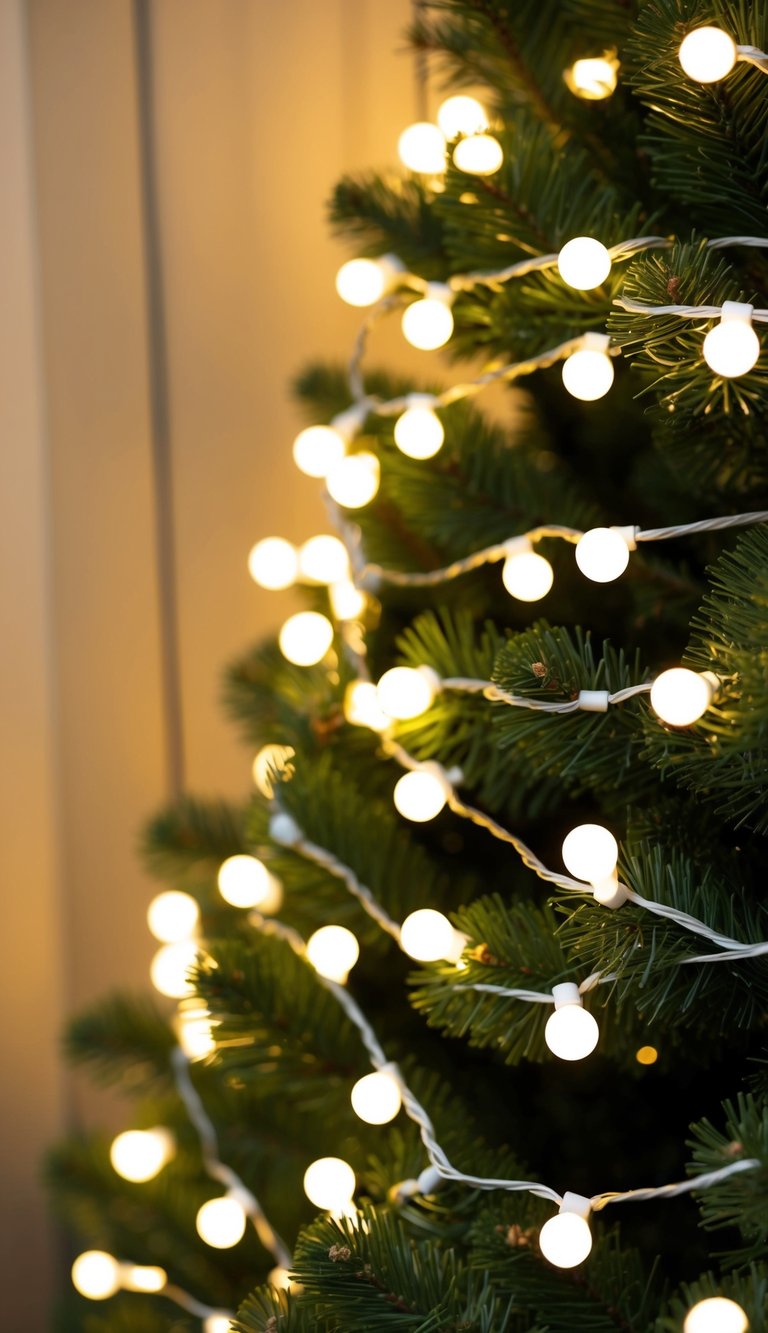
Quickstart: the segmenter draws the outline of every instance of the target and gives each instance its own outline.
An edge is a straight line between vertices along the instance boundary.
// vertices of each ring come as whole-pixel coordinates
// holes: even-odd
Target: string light
[[[332,611],[335,618],[338,622],[344,622],[358,620],[363,614],[366,608],[367,600],[366,594],[361,590],[349,579],[343,579],[332,584],[329,589],[329,597]]]
[[[747,373],[753,368],[760,354],[760,343],[752,324],[753,305],[728,301],[723,303],[720,323],[714,326],[706,335],[702,348],[705,361],[715,373],[724,378],[735,378]]]
[[[229,1192],[227,1195],[209,1200],[200,1207],[196,1216],[196,1230],[203,1241],[214,1249],[226,1249],[234,1247],[242,1238],[245,1232],[247,1218],[242,1203]]]
[[[364,507],[374,498],[379,488],[380,478],[380,465],[377,456],[368,451],[362,451],[357,454],[346,456],[331,469],[326,477],[327,490],[332,499],[345,508],[354,509]]]
[[[359,943],[354,933],[345,927],[334,925],[319,927],[309,938],[306,949],[306,955],[310,963],[321,976],[342,984],[346,982],[349,973],[359,957]]]
[[[443,809],[450,794],[450,785],[447,781],[440,766],[426,763],[418,769],[404,774],[396,783],[393,794],[394,804],[399,813],[412,822],[428,822],[437,816]]]
[[[406,340],[415,348],[422,350],[434,350],[444,345],[450,339],[454,326],[454,322],[451,307],[456,295],[449,286],[441,283],[434,282],[426,284],[426,295],[409,305],[402,315],[401,326]]]
[[[91,1251],[82,1252],[74,1261],[71,1271],[72,1282],[76,1290],[87,1299],[96,1300],[108,1299],[120,1289],[120,1265],[111,1255],[103,1251]]]
[[[664,671],[654,680],[650,693],[651,706],[662,721],[673,726],[686,726],[698,721],[710,705],[720,682],[718,677],[709,672],[698,673],[685,668],[671,668]]]
[[[346,688],[343,707],[345,718],[350,724],[367,727],[377,732],[384,732],[391,724],[391,719],[379,706],[377,687],[371,681],[353,681]]]
[[[567,869],[577,879],[592,883],[599,883],[610,878],[616,867],[618,855],[618,845],[614,836],[609,830],[599,824],[587,823],[578,826],[569,832],[562,845],[562,857]]]
[[[625,571],[629,562],[630,550],[634,548],[635,540],[630,534],[631,529],[598,527],[585,532],[578,540],[575,550],[576,563],[583,574],[592,581],[602,583],[614,581]]]
[[[290,761],[296,756],[293,746],[276,743],[268,743],[258,751],[253,761],[252,774],[254,782],[260,793],[268,799],[272,799],[276,777],[278,781],[289,780],[296,770]]]
[[[342,1210],[351,1203],[356,1187],[355,1173],[350,1165],[342,1159],[332,1156],[316,1159],[306,1170],[303,1179],[304,1191],[311,1203],[322,1210],[333,1211]]]
[[[228,1314],[213,1313],[205,1318],[203,1325],[203,1333],[231,1333],[231,1318]]]
[[[412,394],[408,396],[409,406],[396,420],[394,428],[394,441],[401,452],[412,459],[423,460],[434,456],[442,446],[445,436],[443,425],[431,406],[433,400],[432,395]]]
[[[719,81],[730,73],[737,60],[737,47],[730,35],[715,26],[704,26],[690,32],[682,41],[679,52],[680,63],[685,73],[697,82],[708,83]]]
[[[564,72],[564,78],[571,92],[582,99],[592,101],[605,99],[612,95],[617,85],[619,63],[614,54],[598,57],[590,57],[577,60],[570,69]]]
[[[290,1271],[286,1268],[279,1265],[270,1270],[267,1280],[270,1285],[278,1290],[290,1290],[292,1285]]]
[[[611,256],[607,248],[599,241],[592,237],[580,236],[569,240],[559,252],[557,262],[558,272],[567,285],[577,290],[583,291],[595,289],[604,283],[611,271]]]
[[[382,712],[392,719],[399,720],[409,720],[418,716],[430,708],[441,686],[440,679],[431,668],[423,666],[418,668],[398,667],[387,670],[380,679],[376,688],[378,704]]]
[[[110,1146],[110,1161],[116,1173],[126,1180],[133,1182],[145,1182],[154,1178],[172,1157],[175,1149],[175,1141],[169,1131],[163,1128],[156,1128],[148,1131],[130,1130],[117,1135]]]
[[[159,1266],[149,1265],[121,1265],[121,1286],[124,1290],[142,1293],[160,1293],[167,1284],[167,1272]]]
[[[297,436],[293,444],[293,457],[298,469],[306,475],[313,478],[324,478],[341,460],[345,455],[347,442],[338,430],[331,426],[315,425],[303,429]]]
[[[166,997],[180,999],[192,995],[195,987],[187,979],[187,974],[197,961],[198,948],[195,942],[182,940],[164,945],[153,956],[150,966],[150,976],[152,983],[159,992]]]
[[[683,1333],[745,1333],[749,1326],[749,1320],[743,1308],[733,1300],[719,1296],[704,1299],[691,1307],[684,1320]]]
[[[658,1058],[658,1052],[656,1048],[652,1046],[647,1045],[638,1049],[635,1056],[636,1061],[643,1066],[651,1066],[657,1062]]]
[[[174,943],[192,938],[196,931],[200,915],[198,903],[190,894],[169,889],[156,896],[150,903],[147,910],[147,921],[151,933],[160,943]]]
[[[566,982],[553,987],[555,1011],[547,1021],[544,1034],[546,1044],[551,1052],[561,1059],[568,1061],[576,1061],[585,1058],[594,1050],[599,1038],[599,1028],[592,1014],[584,1008],[582,998],[576,983]]]
[[[417,910],[408,915],[402,925],[400,939],[402,950],[416,961],[429,962],[441,960],[456,961],[463,947],[464,939],[453,927],[448,919],[440,912],[433,909],[426,908]]]
[[[571,1268],[580,1264],[588,1257],[592,1247],[592,1234],[587,1220],[590,1210],[590,1201],[582,1196],[566,1193],[563,1199],[560,1212],[545,1222],[539,1234],[539,1248],[546,1259],[555,1266],[561,1268]]]
[[[353,1109],[360,1119],[369,1124],[378,1125],[388,1123],[395,1118],[401,1108],[402,1100],[399,1084],[389,1071],[381,1070],[364,1076],[358,1080],[352,1088],[351,1101]]]
[[[403,164],[410,170],[418,174],[437,175],[445,170],[445,138],[438,126],[430,122],[423,121],[412,124],[401,133],[398,139],[398,154]]]
[[[203,1059],[215,1050],[210,1011],[197,1000],[181,1002],[175,1022],[175,1028],[180,1048],[187,1059],[193,1061]]]
[[[614,382],[614,370],[612,361],[607,352],[610,341],[609,336],[595,333],[587,333],[582,337],[581,346],[567,356],[562,367],[562,380],[567,391],[574,397],[581,401],[590,402],[598,400],[608,392]]]
[[[392,254],[386,254],[375,259],[365,258],[354,258],[344,263],[337,272],[335,283],[337,294],[348,304],[358,308],[371,306],[381,299],[396,282],[404,268],[398,257]]]
[[[278,893],[279,883],[262,862],[257,858],[247,854],[237,854],[226,859],[219,868],[217,879],[218,888],[222,898],[232,906],[245,909],[259,908],[263,910],[275,910],[270,904],[279,905]]]
[[[279,646],[285,658],[293,664],[301,666],[317,665],[325,656],[333,642],[334,630],[331,621],[319,612],[305,611],[293,614],[282,626],[278,638]]]
[[[252,547],[248,557],[248,567],[251,577],[257,585],[267,590],[282,590],[292,586],[298,573],[299,559],[295,547],[285,539],[278,537],[269,537],[261,540]]]
[[[502,582],[509,593],[518,600],[526,602],[538,601],[550,591],[554,576],[552,567],[548,560],[533,551],[532,545],[525,537],[509,543],[510,551],[502,567]]]
[[[484,133],[471,135],[459,141],[453,151],[453,164],[460,170],[466,173],[481,176],[489,176],[498,171],[503,164],[504,158],[502,146],[494,136]]]
[[[488,128],[488,118],[486,110],[478,100],[468,95],[452,95],[441,103],[437,113],[437,123],[446,140],[453,140],[459,135],[471,135],[481,133]]]
[[[298,569],[301,576],[311,582],[321,585],[330,585],[346,577],[349,572],[349,556],[343,543],[337,536],[321,534],[305,540],[298,553]]]

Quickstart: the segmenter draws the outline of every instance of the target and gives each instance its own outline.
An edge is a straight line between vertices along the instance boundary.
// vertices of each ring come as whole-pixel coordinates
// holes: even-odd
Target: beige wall
[[[0,1103],[0,1270],[2,1326],[46,1329],[51,1257],[37,1175],[40,1152],[59,1130],[116,1113],[60,1074],[55,1040],[64,1015],[116,984],[142,988],[152,948],[142,917],[152,889],[137,864],[134,847],[143,820],[171,790],[163,552],[162,446],[168,446],[179,667],[176,685],[187,784],[199,793],[243,794],[249,783],[249,760],[221,715],[217,696],[223,663],[276,623],[290,600],[259,592],[247,577],[245,559],[252,541],[275,530],[298,539],[324,526],[315,487],[292,469],[289,445],[299,420],[287,396],[288,380],[307,357],[344,354],[357,321],[333,296],[333,275],[343,253],[326,235],[323,202],[340,172],[393,159],[396,134],[415,112],[413,67],[394,55],[411,9],[406,0],[148,0],[153,70],[150,139],[156,173],[160,310],[148,297],[147,193],[140,132],[141,62],[137,57],[136,6],[124,0],[0,0],[0,165],[8,207],[0,211],[0,719],[4,761],[0,781],[0,861],[5,897],[6,967],[0,970],[3,1087]],[[152,333],[163,333],[166,374],[159,409]]]

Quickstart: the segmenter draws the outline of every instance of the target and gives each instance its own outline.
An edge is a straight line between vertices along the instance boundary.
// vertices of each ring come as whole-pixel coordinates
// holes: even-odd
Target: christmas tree
[[[331,201],[332,224],[350,245],[338,292],[364,314],[349,366],[310,365],[295,384],[308,424],[293,446],[297,464],[322,483],[337,533],[298,549],[274,537],[253,548],[251,572],[267,588],[304,583],[308,607],[227,671],[227,706],[256,751],[256,794],[239,808],[189,797],[150,823],[144,854],[164,889],[151,908],[157,988],[179,1001],[173,1013],[144,997],[111,996],[69,1025],[71,1057],[136,1096],[134,1125],[116,1140],[71,1141],[51,1155],[51,1187],[82,1248],[62,1327],[96,1333],[239,1329],[240,1333],[572,1333],[740,1333],[768,1328],[768,1079],[766,1075],[768,750],[768,383],[758,324],[767,320],[768,8],[761,0],[437,0],[421,6],[409,39],[451,93],[438,118],[403,135],[404,171],[342,179]],[[368,366],[379,319],[399,320],[414,349],[444,347],[443,382],[396,377]]]

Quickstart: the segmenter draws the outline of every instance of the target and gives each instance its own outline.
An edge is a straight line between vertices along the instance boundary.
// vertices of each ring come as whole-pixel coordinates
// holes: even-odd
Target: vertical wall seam
[[[167,327],[164,292],[155,127],[156,116],[150,0],[132,0],[137,86],[143,249],[147,314],[147,350],[150,408],[150,427],[156,539],[156,580],[159,600],[161,679],[167,783],[169,796],[176,798],[183,792],[185,763],[180,669],[178,595],[172,455],[167,350]]]

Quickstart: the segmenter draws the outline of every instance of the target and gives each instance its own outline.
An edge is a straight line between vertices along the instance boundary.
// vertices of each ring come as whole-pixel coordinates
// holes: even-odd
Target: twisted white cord
[[[539,698],[515,695],[500,688],[492,682],[457,677],[442,679],[441,684],[443,689],[461,693],[478,694],[492,702],[500,702],[509,706],[556,714],[569,714],[581,711],[591,711],[580,697],[565,701],[548,701]],[[606,703],[610,705],[623,703],[631,698],[650,691],[651,681],[623,688],[615,693],[605,692]]]
[[[461,983],[451,986],[454,991],[473,991],[492,994],[505,998],[517,999],[532,1003],[545,1003],[551,1005],[555,1003],[553,992],[535,992],[509,988],[491,983]],[[594,973],[587,978],[578,985],[578,991],[582,995],[587,993],[598,985],[617,980],[616,974],[606,974]]]
[[[748,63],[757,68],[764,73],[768,73],[768,55],[752,45],[738,45],[736,49],[737,51],[737,62]]]
[[[290,842],[290,849],[299,853],[337,878],[341,880],[371,918],[400,945],[401,930],[399,924],[390,917],[378,902],[369,888],[361,882],[352,869],[326,849],[312,842],[301,833],[297,839]]]
[[[292,1263],[291,1253],[269,1222],[257,1198],[245,1185],[235,1171],[220,1160],[217,1135],[214,1126],[190,1077],[188,1059],[181,1047],[176,1046],[172,1052],[171,1061],[176,1086],[191,1122],[198,1133],[206,1173],[224,1185],[236,1195],[252,1223],[261,1243],[274,1257],[279,1266],[289,1268]]]
[[[168,1284],[156,1294],[163,1295],[188,1312],[202,1319],[217,1315],[230,1320],[235,1319],[235,1312],[218,1308],[210,1307],[203,1303],[175,1284]]]
[[[624,1192],[612,1192],[599,1194],[590,1199],[591,1208],[595,1211],[599,1211],[610,1204],[621,1202],[638,1202],[656,1198],[666,1198],[675,1197],[692,1191],[703,1190],[719,1183],[733,1175],[744,1171],[756,1169],[762,1166],[760,1159],[743,1159],[717,1170],[699,1175],[684,1181],[660,1187],[643,1188]]]
[[[673,305],[654,306],[623,296],[614,300],[613,304],[630,313],[645,315],[672,315],[680,318],[703,319],[716,318],[722,314],[722,306],[704,305],[697,306],[683,305]],[[752,309],[750,316],[751,320],[757,322],[768,322],[768,310],[762,309]]]

